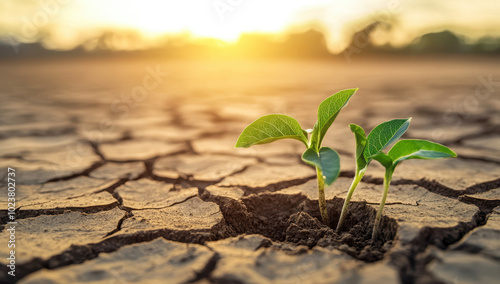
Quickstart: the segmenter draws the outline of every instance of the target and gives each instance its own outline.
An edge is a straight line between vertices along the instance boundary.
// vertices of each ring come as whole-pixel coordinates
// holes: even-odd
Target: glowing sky
[[[389,42],[396,45],[407,43],[423,33],[448,29],[471,38],[477,38],[489,35],[500,36],[500,0],[469,1],[463,0],[392,0],[388,1],[374,0],[327,1],[323,0],[178,0],[143,0],[139,1],[123,0],[0,0],[0,36],[15,36],[16,40],[23,42],[32,42],[41,39],[49,48],[70,49],[93,37],[97,37],[102,30],[121,30],[130,29],[137,30],[154,44],[154,38],[167,34],[189,34],[195,37],[212,37],[227,41],[236,41],[241,33],[250,32],[281,33],[302,27],[306,24],[315,23],[322,26],[327,38],[329,48],[333,51],[339,51],[348,44],[350,36],[358,29],[375,20],[389,21],[396,24],[391,31],[379,35],[377,42],[382,43]]]

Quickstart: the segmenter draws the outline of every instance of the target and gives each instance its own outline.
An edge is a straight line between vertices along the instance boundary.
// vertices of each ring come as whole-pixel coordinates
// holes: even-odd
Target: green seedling
[[[317,179],[319,198],[319,206],[323,223],[329,226],[329,220],[326,203],[324,189],[325,184],[330,185],[336,180],[340,172],[340,159],[338,153],[333,149],[326,147],[321,147],[322,141],[327,131],[334,121],[339,113],[346,105],[357,89],[347,89],[339,92],[327,98],[319,105],[318,112],[318,119],[312,130],[311,136],[309,137],[310,132],[303,130],[298,121],[289,116],[281,114],[273,114],[264,116],[259,118],[253,122],[243,130],[238,139],[235,147],[249,147],[255,145],[269,143],[281,139],[291,138],[301,141],[307,148],[302,155],[302,160],[308,164],[316,168]]]
[[[392,176],[397,165],[403,161],[410,159],[434,159],[456,157],[456,153],[455,153],[447,147],[440,144],[424,140],[411,139],[398,141],[386,154],[381,151],[374,151],[378,146],[370,146],[370,137],[368,137],[368,142],[366,148],[371,147],[372,150],[364,152],[365,159],[374,159],[381,163],[385,168],[384,183],[383,181],[384,191],[376,217],[372,233],[372,240],[375,241],[377,237],[379,230],[382,215]],[[387,127],[380,135],[382,138],[389,129]],[[378,142],[372,141],[376,144]]]
[[[380,124],[373,129],[367,137],[363,128],[355,124],[348,125],[355,136],[356,148],[355,154],[356,156],[356,166],[355,175],[347,194],[336,230],[339,232],[346,218],[351,198],[357,186],[363,177],[369,164],[373,159],[373,153],[378,153],[397,140],[405,133],[409,126],[411,118],[406,119],[395,119]]]
[[[348,211],[350,200],[355,189],[365,173],[368,166],[372,160],[376,160],[382,164],[386,169],[384,177],[384,191],[376,217],[371,239],[375,240],[378,234],[380,223],[392,176],[396,167],[401,161],[409,159],[432,159],[452,157],[456,157],[455,153],[445,146],[433,142],[422,140],[402,140],[396,143],[387,154],[381,152],[387,147],[397,141],[407,130],[410,124],[411,118],[407,119],[395,119],[381,123],[373,129],[367,137],[362,127],[354,124],[350,124],[350,129],[355,134],[356,148],[356,167],[355,176],[347,194],[342,210],[337,229],[339,231],[346,217]]]

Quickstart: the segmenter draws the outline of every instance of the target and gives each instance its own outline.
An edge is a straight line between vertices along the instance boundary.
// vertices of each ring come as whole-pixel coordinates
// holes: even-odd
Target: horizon
[[[88,50],[97,49],[97,39],[106,34],[128,34],[136,40],[117,40],[108,48],[112,50],[138,50],[153,49],[163,45],[168,41],[177,44],[190,44],[210,40],[220,45],[235,45],[245,34],[261,34],[275,41],[282,41],[290,35],[313,29],[321,32],[324,36],[326,47],[330,53],[339,54],[351,44],[354,35],[374,23],[380,23],[368,36],[373,46],[388,46],[395,49],[407,47],[426,34],[449,31],[466,44],[472,44],[489,39],[500,39],[500,23],[493,7],[499,4],[489,0],[479,5],[469,2],[443,1],[436,3],[425,1],[376,1],[366,4],[360,1],[349,2],[316,0],[305,3],[301,1],[279,1],[268,3],[259,0],[250,2],[230,0],[198,1],[196,7],[191,0],[179,3],[149,0],[145,1],[103,1],[60,0],[15,2],[0,0],[0,38],[6,44],[40,43],[45,49],[66,51],[81,47]]]

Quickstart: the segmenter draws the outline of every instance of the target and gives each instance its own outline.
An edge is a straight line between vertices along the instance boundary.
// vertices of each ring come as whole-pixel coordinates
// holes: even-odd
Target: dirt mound
[[[216,239],[231,237],[242,234],[260,234],[275,241],[292,243],[298,245],[305,245],[311,248],[315,246],[339,249],[360,260],[371,262],[382,259],[384,254],[391,246],[397,232],[397,224],[395,220],[387,217],[383,217],[381,233],[375,242],[371,241],[371,232],[377,211],[363,202],[353,202],[341,231],[337,234],[334,229],[338,221],[344,200],[339,198],[335,198],[327,201],[331,223],[328,227],[320,222],[320,214],[317,201],[309,199],[301,194],[292,195],[275,193],[265,193],[243,197],[240,201],[230,198],[211,195],[206,191],[201,198],[218,203],[224,216],[223,221],[212,230]]]

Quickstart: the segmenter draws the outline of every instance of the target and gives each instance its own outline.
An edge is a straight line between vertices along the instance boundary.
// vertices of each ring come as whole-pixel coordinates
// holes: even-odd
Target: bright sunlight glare
[[[317,5],[329,2],[324,0],[302,1],[258,1],[230,0],[200,1],[160,1],[154,0],[132,1],[109,0],[105,2],[93,0],[77,1],[68,9],[72,10],[67,17],[76,17],[91,22],[95,25],[105,25],[118,28],[130,28],[139,30],[144,33],[152,36],[167,33],[188,33],[198,37],[209,37],[229,41],[236,41],[241,34],[246,32],[277,33],[283,31],[297,20],[302,12],[313,8]],[[91,19],[86,18],[90,14],[94,14]]]
[[[376,42],[383,44],[404,45],[426,32],[448,29],[471,38],[500,35],[500,24],[496,10],[488,7],[499,6],[495,0],[485,0],[482,6],[469,1],[444,0],[439,2],[407,0],[378,0],[370,1],[356,0],[346,1],[308,0],[277,0],[273,1],[255,0],[187,0],[180,1],[152,0],[52,0],[43,1],[33,0],[20,1],[0,0],[0,37],[13,34],[17,35],[20,42],[30,42],[41,41],[50,48],[71,49],[97,36],[103,32],[126,31],[134,31],[150,41],[139,42],[146,47],[153,45],[161,37],[175,35],[187,36],[193,38],[213,38],[228,42],[235,42],[243,33],[261,33],[281,35],[291,31],[311,27],[320,28],[325,35],[329,49],[333,51],[339,51],[348,44],[353,33],[376,21],[386,21],[394,25],[392,29],[381,35]],[[34,30],[37,34],[28,36],[28,32]]]

